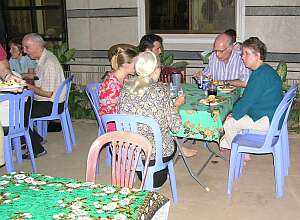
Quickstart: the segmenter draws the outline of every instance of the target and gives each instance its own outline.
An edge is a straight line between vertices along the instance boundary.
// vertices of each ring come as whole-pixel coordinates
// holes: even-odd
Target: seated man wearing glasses
[[[222,81],[226,81],[230,84],[237,87],[246,87],[247,82],[251,72],[248,68],[246,68],[243,61],[241,57],[241,51],[234,49],[234,42],[231,36],[226,33],[222,33],[216,37],[213,48],[213,52],[210,57],[208,65],[203,71],[203,75],[212,77],[214,81],[215,80]]]

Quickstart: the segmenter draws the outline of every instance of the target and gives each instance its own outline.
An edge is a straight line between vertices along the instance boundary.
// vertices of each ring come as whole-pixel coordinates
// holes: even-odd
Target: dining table
[[[123,188],[118,186],[107,184],[96,184],[89,182],[83,182],[67,178],[57,177],[35,173],[18,172],[14,173],[6,174],[0,177],[0,207],[1,219],[100,219],[105,220],[112,219],[116,220],[135,219],[156,219],[167,219],[169,210],[170,203],[169,199],[159,193],[130,188]]]
[[[224,133],[223,124],[228,114],[232,112],[233,106],[240,96],[241,92],[241,88],[231,87],[228,89],[222,89],[219,86],[215,98],[215,102],[207,102],[208,97],[205,91],[199,89],[197,84],[181,84],[185,95],[185,103],[179,108],[179,112],[182,122],[181,128],[176,132],[171,133],[176,143],[184,163],[189,173],[195,181],[201,185],[206,191],[210,190],[208,186],[201,181],[200,181],[198,177],[208,164],[214,155],[226,160],[221,154],[210,146],[210,143],[214,142],[218,144]],[[196,174],[192,171],[187,159],[182,151],[182,144],[189,139],[203,141],[203,147],[210,152],[209,156],[202,166]]]

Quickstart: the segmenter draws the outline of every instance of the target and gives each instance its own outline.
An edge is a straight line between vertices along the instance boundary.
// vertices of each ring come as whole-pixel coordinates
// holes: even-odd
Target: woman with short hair
[[[282,99],[282,82],[276,71],[269,65],[265,63],[266,54],[267,50],[265,45],[258,37],[251,37],[242,43],[242,48],[243,52],[242,57],[246,67],[252,70],[251,76],[248,81],[247,85],[241,98],[234,106],[232,114],[226,120],[224,124],[225,135],[222,138],[220,142],[220,148],[230,149],[233,138],[244,129],[251,129],[261,131],[266,131],[269,129],[271,121],[278,105]],[[250,160],[250,156],[246,154],[245,160]]]

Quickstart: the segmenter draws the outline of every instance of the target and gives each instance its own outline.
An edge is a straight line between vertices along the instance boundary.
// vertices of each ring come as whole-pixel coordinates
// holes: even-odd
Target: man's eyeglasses
[[[225,52],[229,47],[230,49],[230,46],[226,47],[225,49],[221,50],[215,50],[214,48],[213,52],[217,53],[221,53]]]

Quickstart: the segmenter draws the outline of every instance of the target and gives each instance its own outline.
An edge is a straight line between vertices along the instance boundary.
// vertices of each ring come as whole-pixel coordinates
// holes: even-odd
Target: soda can
[[[202,83],[202,87],[203,91],[207,91],[209,86],[209,79],[203,79]]]

